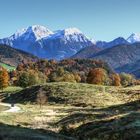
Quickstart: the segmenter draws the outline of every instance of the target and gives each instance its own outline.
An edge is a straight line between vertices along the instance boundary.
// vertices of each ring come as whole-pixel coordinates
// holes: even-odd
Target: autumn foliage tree
[[[38,84],[42,84],[46,83],[47,78],[43,73],[34,71],[35,70],[27,70],[29,71],[25,71],[21,72],[17,81],[17,85],[26,88],[24,87],[32,86]]]
[[[93,69],[88,73],[87,80],[88,83],[93,84],[104,85],[107,75],[105,70],[102,68],[97,68]]]
[[[63,76],[61,80],[63,82],[76,82],[76,80],[73,74],[71,73],[66,72]]]
[[[115,74],[117,73],[111,75],[111,77],[112,85],[115,86],[120,86],[121,84],[121,79],[119,75],[120,74]]]
[[[79,83],[80,81],[81,83],[81,78],[79,74],[77,73],[72,74],[74,75],[74,77],[75,81]]]
[[[23,65],[22,63],[18,65],[17,68],[18,71],[22,71],[24,68],[24,63]]]
[[[17,81],[17,85],[25,88],[25,87],[29,86],[30,81],[29,76],[30,75],[26,72],[22,72],[20,75],[18,80]]]
[[[9,83],[9,76],[7,70],[3,68],[1,68],[0,71],[0,89],[2,89],[2,90],[7,87],[8,87]]]

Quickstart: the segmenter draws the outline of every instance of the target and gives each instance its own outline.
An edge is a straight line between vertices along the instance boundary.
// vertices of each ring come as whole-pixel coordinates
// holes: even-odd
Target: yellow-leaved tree
[[[0,70],[0,89],[2,89],[2,90],[7,87],[8,87],[9,83],[9,75],[6,69],[2,68]]]

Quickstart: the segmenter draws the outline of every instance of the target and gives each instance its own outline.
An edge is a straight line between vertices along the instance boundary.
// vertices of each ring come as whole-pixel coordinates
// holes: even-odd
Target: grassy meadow
[[[17,87],[9,87],[4,91],[6,94],[9,93],[2,101],[9,103],[12,101],[22,109],[16,113],[8,113],[1,110],[0,117],[0,123],[4,125],[0,126],[0,133],[3,138],[5,134],[4,131],[6,129],[10,131],[11,129],[15,132],[14,134],[22,140],[22,136],[25,135],[25,132],[29,131],[29,136],[27,137],[32,138],[35,136],[37,140],[43,139],[49,136],[53,140],[57,138],[60,139],[74,139],[72,140],[79,139],[85,140],[87,139],[92,140],[94,136],[98,140],[106,139],[107,140],[117,140],[123,138],[135,138],[140,130],[139,119],[140,114],[139,111],[140,106],[139,102],[140,98],[140,86],[128,87],[124,88],[122,87],[104,86],[100,86],[88,84],[70,83],[61,82],[59,83],[49,83],[45,85],[41,85],[37,86],[29,87],[23,90]],[[40,107],[36,102],[36,95],[41,87],[46,93],[48,97],[48,102]],[[38,135],[34,135],[34,131],[37,131]],[[134,133],[129,133],[132,131]],[[4,130],[2,129],[4,126]]]

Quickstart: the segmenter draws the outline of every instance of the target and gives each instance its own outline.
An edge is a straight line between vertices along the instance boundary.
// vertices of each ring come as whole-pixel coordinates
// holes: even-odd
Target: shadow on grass
[[[70,138],[57,134],[53,132],[42,129],[35,130],[35,129],[28,128],[24,128],[19,126],[13,126],[0,123],[0,140],[73,140],[75,139]]]
[[[62,124],[66,126],[67,127],[62,127],[61,133],[70,136],[77,137],[77,139],[82,140],[94,140],[92,139],[101,140],[139,140],[140,138],[140,100],[139,100],[119,105],[117,105],[105,108],[97,109],[87,109],[87,112],[92,110],[94,113],[94,111],[100,113],[98,114],[74,114],[67,117],[58,122],[58,124]],[[69,124],[74,124],[72,125],[82,122],[80,126],[74,128],[74,127],[70,128]]]
[[[64,112],[72,114],[62,119],[58,122],[57,121],[56,125],[62,125],[60,126],[64,125],[75,124],[73,123],[83,122],[87,120],[87,121],[104,119],[118,115],[124,114],[126,113],[135,112],[140,110],[140,100],[136,100],[138,101],[135,101],[123,104],[110,106],[109,107],[97,109],[98,108],[78,108],[66,109],[68,110],[63,109],[63,113]]]
[[[37,98],[37,94],[38,94],[40,89],[42,88],[45,92],[48,99],[48,102],[58,103],[62,104],[66,102],[67,102],[67,100],[60,97],[54,97],[53,94],[54,91],[51,91],[54,89],[48,88],[47,90],[45,89],[46,87],[39,85],[35,86],[33,86],[22,90],[13,94],[10,94],[10,96],[5,96],[5,98],[1,101],[8,103],[18,103],[22,104],[31,103],[36,103]]]
[[[140,100],[135,100],[137,101],[134,101],[123,104],[110,106],[110,107],[98,109],[94,109],[94,110],[101,111],[106,111],[104,112],[109,111],[119,113],[124,113],[130,111],[138,111],[140,108]]]
[[[93,122],[92,122],[85,124],[82,125],[76,129],[75,130],[73,134],[76,137],[81,140],[91,140],[94,138],[98,140],[139,140],[140,138],[140,113],[136,112],[138,113],[134,112],[136,113],[131,113],[120,117],[112,118],[114,119],[109,119]]]

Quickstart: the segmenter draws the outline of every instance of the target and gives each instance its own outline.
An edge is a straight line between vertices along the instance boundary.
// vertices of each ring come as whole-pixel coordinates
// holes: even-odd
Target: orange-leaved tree
[[[115,86],[120,86],[121,84],[121,79],[119,75],[119,74],[114,73],[114,74],[111,75],[112,85]]]
[[[2,89],[2,90],[7,87],[8,87],[9,83],[9,75],[6,69],[2,68],[0,70],[0,89]]]
[[[106,73],[105,69],[101,68],[95,68],[93,69],[88,73],[87,80],[88,83],[93,84],[103,85],[107,82],[105,81],[107,78],[107,71]]]

